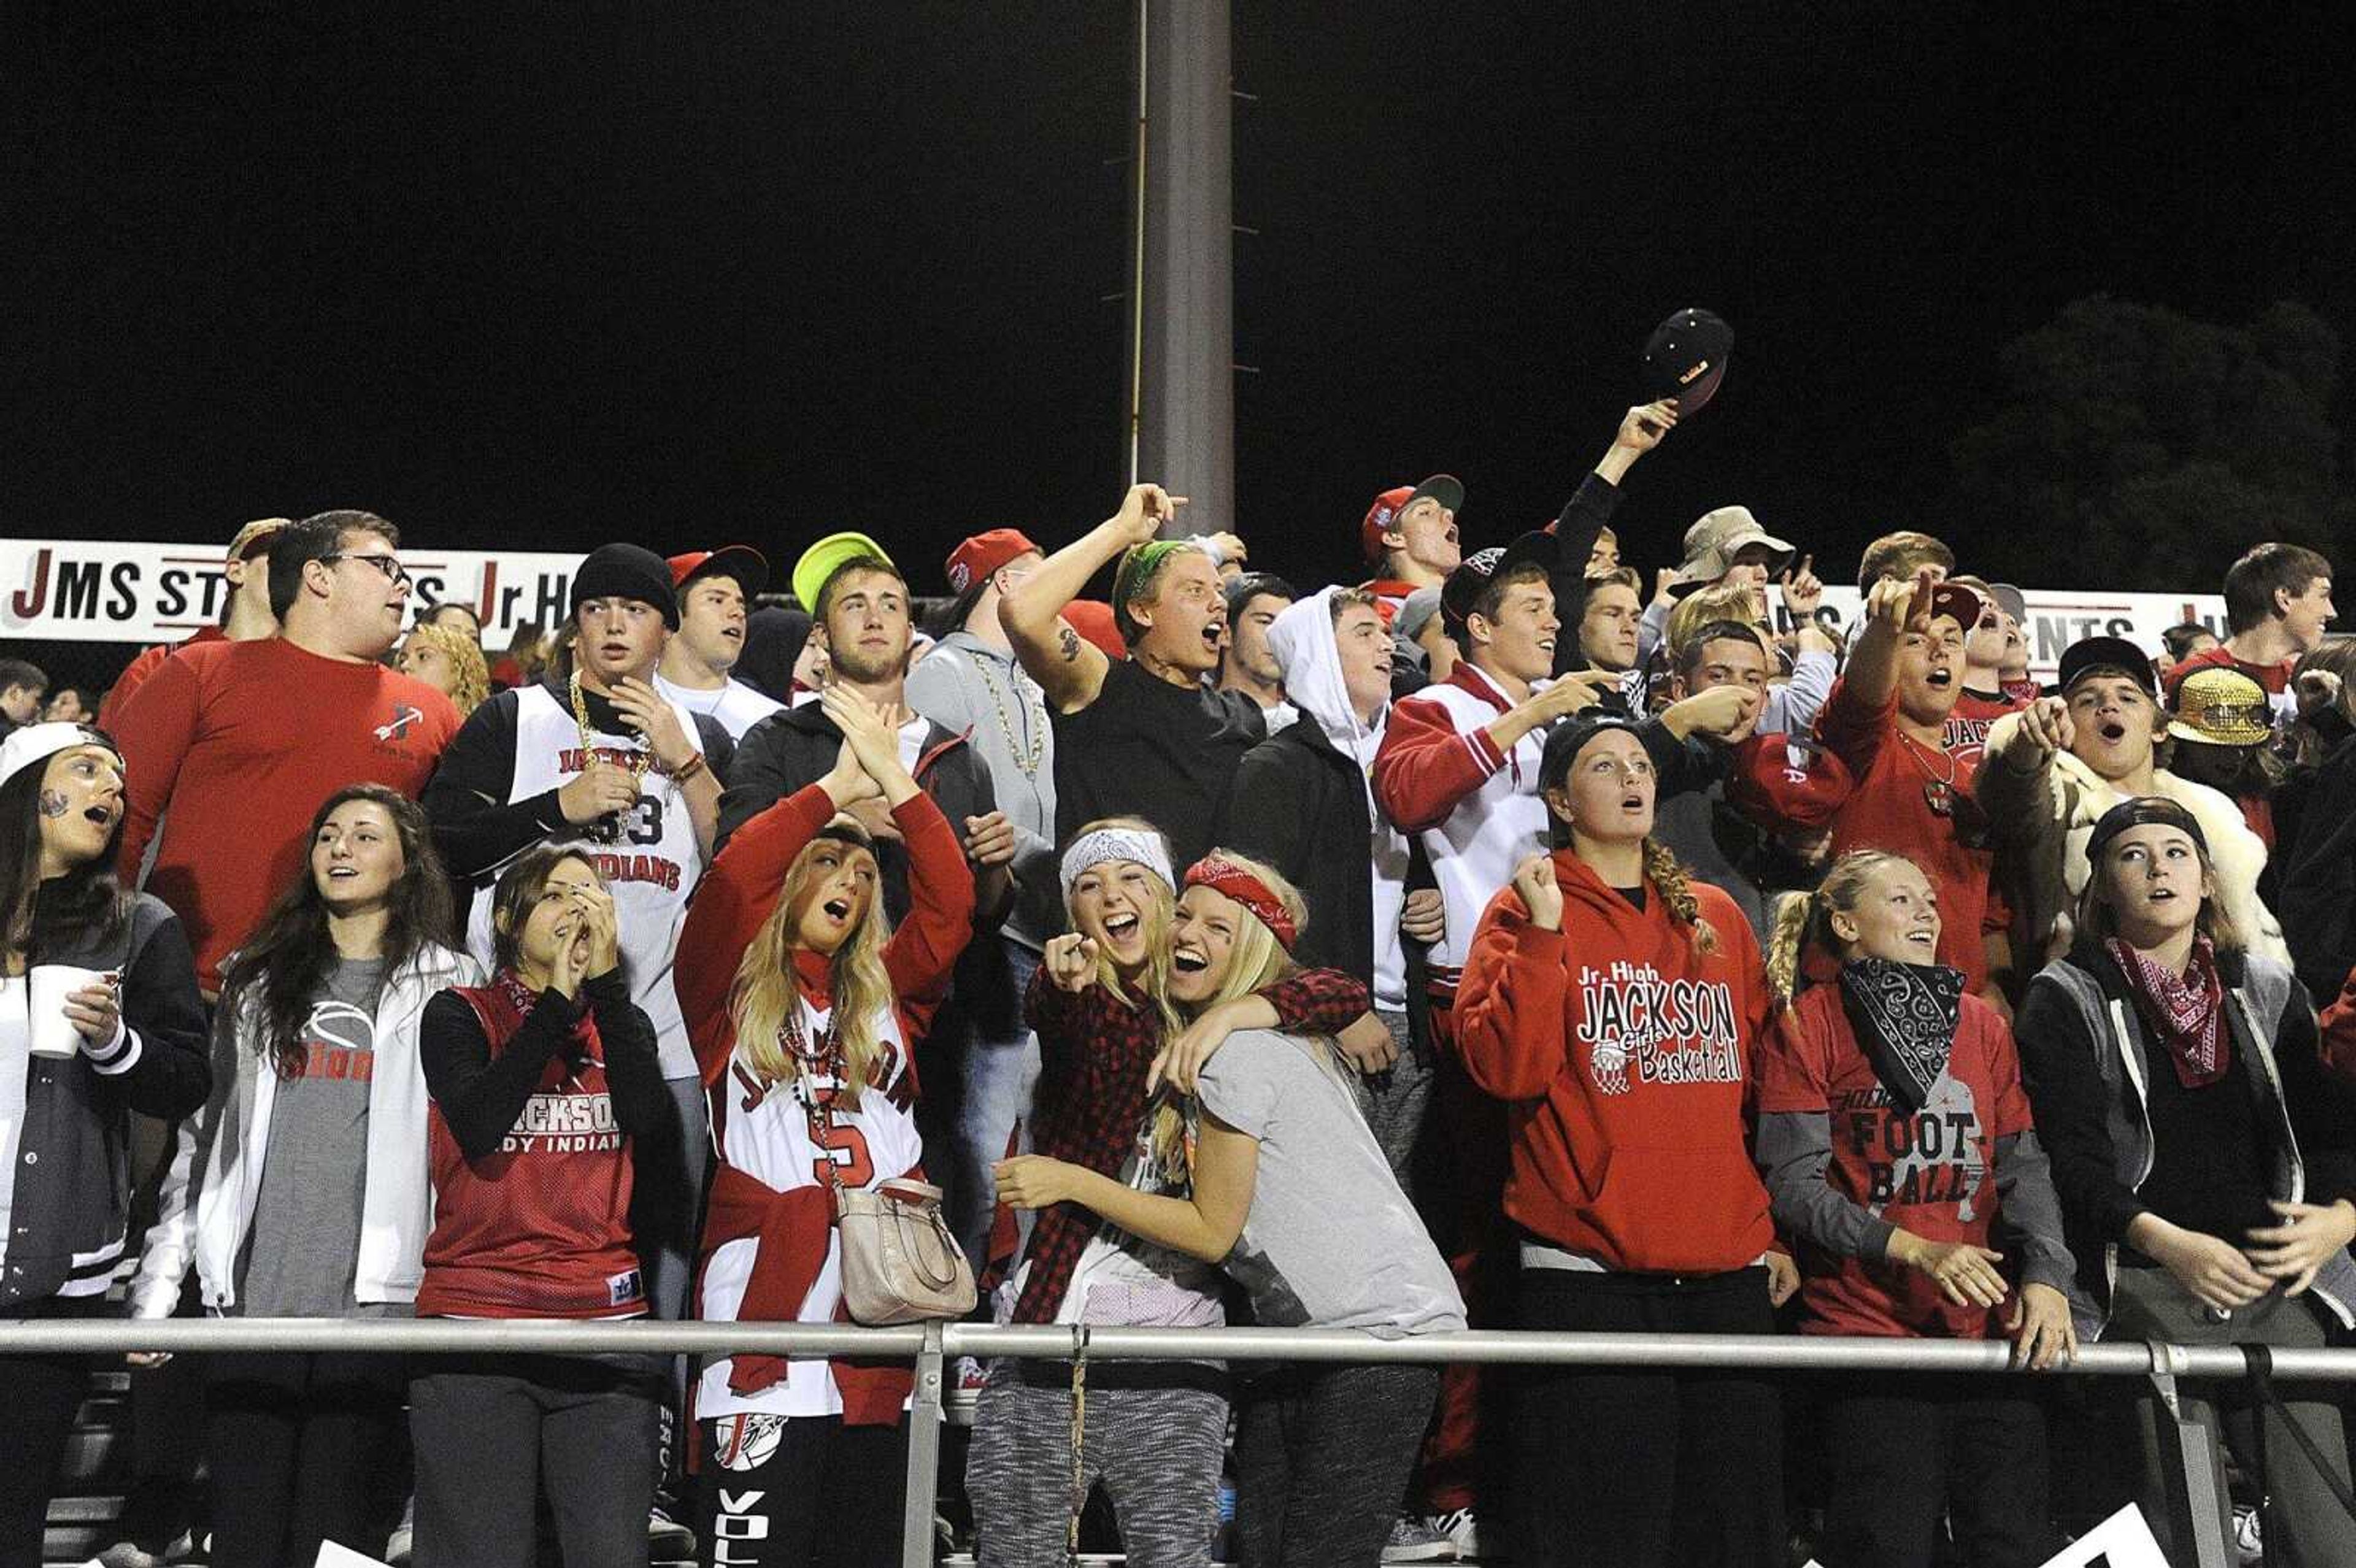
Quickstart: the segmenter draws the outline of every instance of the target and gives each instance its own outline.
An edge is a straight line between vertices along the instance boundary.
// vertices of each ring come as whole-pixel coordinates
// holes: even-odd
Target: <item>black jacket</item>
[[[132,1036],[102,1071],[86,1052],[69,1058],[33,1057],[27,1068],[26,1104],[12,1186],[5,1268],[0,1268],[0,1312],[53,1296],[70,1282],[86,1288],[115,1273],[124,1259],[131,1189],[129,1111],[168,1121],[200,1110],[211,1087],[206,1019],[189,944],[177,915],[154,896],[137,895],[121,929],[76,950],[43,951],[37,960],[121,973],[123,1020]]]
[[[736,829],[777,801],[818,782],[832,769],[841,746],[842,734],[818,702],[810,702],[769,715],[749,728],[736,748],[721,801],[715,857]],[[996,809],[993,785],[986,763],[960,733],[932,723],[912,774],[962,839],[968,816],[982,816]],[[908,912],[906,851],[896,839],[884,839],[876,844],[887,912],[895,923]],[[978,918],[995,923],[999,912],[977,912]]]
[[[1339,752],[1312,716],[1307,715],[1251,749],[1239,763],[1227,795],[1215,817],[1214,843],[1265,861],[1293,883],[1306,902],[1310,917],[1292,955],[1303,965],[1337,969],[1372,987],[1374,981],[1372,821],[1365,778],[1353,759]]]

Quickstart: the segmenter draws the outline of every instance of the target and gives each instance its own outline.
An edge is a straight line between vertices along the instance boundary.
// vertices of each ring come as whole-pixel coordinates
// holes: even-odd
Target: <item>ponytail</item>
[[[1778,903],[1764,964],[1772,992],[1781,1003],[1788,1005],[1798,988],[1804,956],[1812,946],[1837,956],[1841,944],[1829,925],[1832,913],[1852,912],[1869,883],[1879,871],[1895,863],[1915,864],[1909,857],[1880,849],[1851,850],[1834,863],[1815,892],[1788,894]]]
[[[1675,921],[1691,929],[1696,951],[1705,955],[1715,954],[1719,945],[1717,933],[1710,923],[1701,917],[1686,867],[1666,846],[1648,836],[1643,842],[1644,870]]]
[[[1796,991],[1802,957],[1817,914],[1818,894],[1794,891],[1784,894],[1777,901],[1765,958],[1765,967],[1772,993],[1780,1004],[1788,1006]]]

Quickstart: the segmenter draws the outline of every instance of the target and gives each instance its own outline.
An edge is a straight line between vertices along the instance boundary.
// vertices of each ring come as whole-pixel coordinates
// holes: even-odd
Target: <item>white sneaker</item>
[[[1442,1563],[1456,1561],[1458,1553],[1453,1543],[1420,1519],[1403,1515],[1395,1519],[1389,1539],[1382,1552],[1380,1561],[1385,1563]]]
[[[1504,1561],[1501,1543],[1489,1543],[1498,1548],[1498,1554],[1484,1553],[1483,1537],[1473,1509],[1466,1508],[1424,1518],[1422,1522],[1431,1532],[1446,1541],[1453,1548],[1460,1561],[1494,1563]]]
[[[2237,1563],[2248,1568],[2262,1563],[2264,1558],[2260,1515],[2254,1508],[2236,1507],[2233,1511],[2234,1525],[2233,1542]]]

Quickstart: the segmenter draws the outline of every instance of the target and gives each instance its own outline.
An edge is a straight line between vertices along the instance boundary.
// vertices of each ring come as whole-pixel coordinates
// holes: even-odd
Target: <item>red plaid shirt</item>
[[[1027,999],[1027,1015],[1039,1038],[1043,1068],[1034,1098],[1032,1125],[1033,1150],[1118,1179],[1147,1103],[1145,1082],[1149,1067],[1163,1043],[1162,1020],[1151,1006],[1127,1007],[1098,984],[1073,995],[1052,985],[1043,967],[1033,977]],[[1066,1201],[1039,1213],[1028,1246],[1029,1272],[1012,1317],[1018,1323],[1053,1323],[1076,1263],[1103,1221],[1090,1210]],[[1260,991],[1278,1014],[1280,1030],[1330,1036],[1353,1023],[1371,1008],[1365,985],[1340,971],[1303,968]]]

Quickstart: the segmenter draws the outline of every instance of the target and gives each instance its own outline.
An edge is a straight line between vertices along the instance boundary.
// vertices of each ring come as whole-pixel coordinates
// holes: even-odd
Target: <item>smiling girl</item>
[[[194,1112],[208,1092],[202,1013],[188,942],[176,916],[155,898],[123,893],[109,873],[123,822],[123,762],[104,733],[74,722],[48,722],[15,729],[0,745],[0,1321],[106,1315],[106,1292],[123,1264],[130,1200],[129,1112],[169,1120]],[[0,1360],[9,1414],[0,1424],[0,1565],[40,1563],[47,1497],[87,1381],[87,1357],[43,1354]],[[35,972],[55,965],[81,971],[59,1005],[70,1029],[69,1055],[35,1054],[33,1003]]]
[[[1260,1326],[1356,1328],[1381,1339],[1464,1327],[1463,1307],[1447,1268],[1398,1184],[1327,1042],[1311,1036],[1249,1028],[1229,1035],[1194,1077],[1199,1125],[1182,1157],[1188,1179],[1177,1192],[1150,1192],[1075,1163],[1022,1156],[999,1167],[1001,1194],[1024,1209],[1076,1201],[1134,1237],[1226,1273],[1246,1288]],[[1243,1561],[1253,1568],[1329,1563],[1371,1564],[1379,1559],[1437,1392],[1437,1368],[1399,1364],[1284,1367],[1254,1381],[1244,1399],[1237,1443]],[[1216,849],[1189,870],[1171,935],[1170,999],[1184,1013],[1252,997],[1290,969],[1290,949],[1306,918],[1298,892],[1268,867]]]
[[[339,790],[314,816],[306,868],[227,964],[215,1024],[213,1094],[201,1117],[185,1125],[134,1293],[138,1316],[169,1317],[192,1260],[205,1309],[217,1316],[383,1317],[412,1314],[430,1220],[427,1103],[418,1036],[429,997],[481,972],[449,945],[450,889],[419,806],[379,784]],[[209,1356],[206,1450],[214,1483],[214,1562],[228,1566],[311,1563],[325,1540],[370,1552],[385,1542],[382,1484],[398,1471],[405,1382],[398,1358],[354,1353],[271,1352]]]
[[[975,885],[956,832],[903,764],[896,732],[879,709],[840,684],[819,699],[845,737],[830,772],[742,826],[712,865],[680,936],[679,994],[705,1083],[717,1163],[704,1218],[696,1316],[716,1320],[819,1321],[843,1318],[833,1191],[923,1177],[911,1057],[970,931]],[[902,1413],[913,1381],[906,1367],[734,1355],[708,1364],[694,1392],[704,1470],[697,1531],[709,1563],[885,1566],[899,1562],[905,1442]],[[895,933],[883,912],[874,842],[846,811],[880,795],[909,851],[911,912]]]
[[[1802,1241],[1804,1333],[2014,1339],[2014,1365],[2040,1368],[2069,1360],[2075,1347],[2065,1295],[2072,1269],[2046,1157],[2037,1140],[2011,1036],[2003,1019],[1936,958],[1943,920],[1930,879],[1903,855],[1864,849],[1841,858],[1815,894],[1789,899],[1778,924],[1770,971],[1787,993],[1806,945],[1839,959],[1837,980],[1808,988],[1779,1020],[1759,1063],[1757,1151],[1781,1227]],[[1841,1383],[1824,1409],[1830,1491],[1819,1555],[1829,1568],[1930,1568],[1943,1512],[1976,1568],[2026,1568],[2050,1556],[2044,1419],[2035,1401],[1981,1381],[1879,1374]],[[2000,1224],[2021,1254],[2015,1287],[1992,1246]]]
[[[2018,1028],[2029,1092],[2050,1150],[2076,1273],[2071,1295],[2080,1333],[2195,1345],[2323,1346],[2328,1324],[2356,1325],[2356,1269],[2346,1250],[2356,1231],[2356,1117],[2320,1065],[2315,1014],[2287,965],[2249,951],[2223,906],[2201,821],[2175,800],[2147,795],[2112,807],[2094,825],[2085,850],[2092,868],[2078,911],[2076,945],[2031,981]],[[2269,1413],[2260,1445],[2249,1403],[2229,1386],[2185,1400],[2183,1409],[2225,1438],[2244,1472],[2262,1475],[2270,1503],[2265,1533],[2267,1549],[2300,1564],[2356,1563],[2356,1536],[2288,1424]],[[2328,1403],[2293,1398],[2285,1406],[2345,1489],[2349,1474],[2337,1411]],[[2146,1418],[2145,1512],[2162,1519],[2166,1469],[2157,1435],[2167,1416]],[[2229,1507],[2220,1460],[2214,1496],[2221,1511]]]

